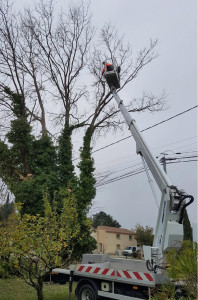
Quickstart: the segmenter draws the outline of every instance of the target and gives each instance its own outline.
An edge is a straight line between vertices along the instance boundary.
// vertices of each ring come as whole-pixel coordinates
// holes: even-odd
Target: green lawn
[[[14,278],[4,279],[0,279],[0,299],[3,300],[35,300],[37,299],[36,292],[33,288],[29,286],[20,279],[21,278]],[[64,285],[60,285],[56,284],[47,283],[45,284],[44,285],[44,300],[67,300],[68,296],[68,284]],[[72,297],[71,295],[71,300],[75,300],[74,293],[74,289],[73,287]]]

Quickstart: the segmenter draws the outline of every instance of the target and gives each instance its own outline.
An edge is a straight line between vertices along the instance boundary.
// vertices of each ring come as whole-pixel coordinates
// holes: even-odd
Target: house
[[[98,226],[96,230],[93,232],[92,236],[96,239],[97,243],[97,253],[110,254],[118,254],[122,253],[127,246],[132,246],[136,247],[137,246],[137,242],[135,238],[135,232],[132,231],[127,229],[104,226]]]

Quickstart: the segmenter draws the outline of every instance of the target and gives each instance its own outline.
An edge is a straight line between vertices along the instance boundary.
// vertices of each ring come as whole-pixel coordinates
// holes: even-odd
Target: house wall
[[[106,242],[106,232],[103,230],[97,230],[97,251],[100,253],[106,253],[105,251],[106,245],[105,240]]]
[[[119,252],[123,252],[124,249],[128,246],[137,246],[137,242],[135,239],[135,235],[129,234],[117,233],[111,232],[107,232],[104,230],[97,230],[95,236],[93,236],[97,241],[97,251],[98,253],[111,254],[115,254]],[[129,239],[129,236],[132,236],[132,240]]]

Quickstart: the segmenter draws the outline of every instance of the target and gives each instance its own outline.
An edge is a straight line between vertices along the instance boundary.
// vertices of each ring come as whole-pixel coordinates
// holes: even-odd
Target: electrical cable
[[[109,179],[109,180],[98,185],[96,185],[96,189],[98,187],[100,187],[104,185],[118,181],[123,179],[137,175],[146,171],[145,170],[143,167],[141,171],[141,168],[138,172],[138,170],[136,170],[133,172],[125,173],[129,175],[124,176],[126,175],[124,174],[120,176],[118,176],[114,178],[111,179],[113,180]],[[198,161],[198,160],[187,160],[189,161],[184,161],[174,162],[166,163],[169,164],[180,163],[185,162]]]
[[[112,178],[107,180],[110,181],[115,179],[120,178],[124,176],[128,175],[141,170],[145,168],[141,167],[139,168],[134,170],[123,174]]]
[[[111,176],[116,173],[123,171],[127,169],[132,168],[139,165],[142,165],[142,162],[140,162],[140,163],[132,165],[128,167],[118,170],[114,171],[107,175],[103,175],[103,176],[104,177]],[[186,156],[182,157],[174,158],[174,160],[180,160],[179,162],[175,162],[174,163],[185,162],[194,161],[198,161],[196,160],[192,160],[182,161],[181,159],[191,158],[198,157],[198,156]],[[123,174],[119,176],[113,178],[113,179],[120,178],[120,176],[122,176],[126,175],[131,174],[131,172],[134,172],[132,171],[130,172],[129,172]],[[102,176],[101,174],[100,176],[96,177],[96,180],[99,180]],[[167,162],[167,164],[173,163],[173,162]],[[166,162],[167,161],[170,159],[166,158]],[[100,179],[100,181],[101,183],[102,179]],[[111,180],[110,178],[109,181]]]
[[[190,108],[184,111],[173,116],[158,123],[143,130],[141,132],[145,131],[154,127],[158,125],[168,121],[172,119],[185,113],[189,111],[198,107],[198,105],[195,106]]]
[[[142,165],[142,162],[136,164],[135,165],[129,166],[125,168],[118,170],[117,170],[113,172],[112,171],[110,175],[123,171],[127,169],[129,169],[135,166]],[[101,175],[97,177],[99,177],[99,178],[103,176]],[[94,175],[97,176],[97,174]]]
[[[124,167],[127,163],[127,166],[131,163],[131,158],[133,156],[137,158],[132,161],[137,162],[138,160],[137,155],[133,154],[132,156],[130,154],[130,162],[125,162],[117,164],[116,163],[117,168],[118,166],[122,166]],[[97,174],[108,172],[106,171],[107,167],[105,167],[103,171],[103,169],[99,169],[102,170],[94,175],[97,176]],[[154,150],[167,146],[167,145],[164,145],[159,147],[153,148],[151,149]],[[182,152],[184,151],[181,152],[183,153],[187,153],[198,152],[198,151],[194,151],[192,150],[190,151],[185,152],[187,151]],[[185,139],[183,139],[178,141],[177,143],[185,140],[188,140],[189,138]],[[173,152],[172,150],[165,150],[164,152],[170,151]],[[116,159],[109,162],[117,161],[118,159]],[[112,168],[111,166],[111,169],[115,168],[115,166],[114,164]],[[176,151],[179,148],[174,148],[176,149],[172,149]],[[181,146],[183,147],[190,146],[188,145],[184,145],[186,146]],[[119,158],[119,161],[122,159],[123,158]],[[126,166],[126,169],[129,168],[131,167],[127,167]],[[195,137],[191,137],[190,139],[194,138]],[[172,144],[168,144],[168,147],[170,145]],[[157,155],[156,153],[156,156],[158,156],[161,154]],[[132,167],[135,165],[130,166]],[[174,142],[173,144],[175,144]],[[141,162],[140,163],[141,165]],[[108,169],[109,171],[109,168]]]
[[[168,162],[165,164],[171,164],[178,163],[189,162],[193,162],[191,161],[195,162],[198,161],[198,160],[186,160],[188,161],[184,161],[172,162]]]
[[[96,188],[104,185],[118,181],[132,176],[139,174],[146,171],[144,169],[143,167],[142,170],[140,170],[137,172],[132,173],[126,176],[118,177],[117,179],[113,179],[103,183],[102,183],[97,186],[96,184]]]
[[[192,155],[194,156],[180,156],[182,157],[179,156],[175,158],[166,158],[166,161],[176,159],[182,159],[186,158],[184,159],[189,158],[193,158],[198,157],[197,155]]]
[[[171,117],[169,117],[169,118],[157,123],[142,130],[140,131],[143,132],[159,125],[166,122],[179,116],[194,109],[198,107],[198,105],[197,105],[195,106],[194,106],[186,110]],[[131,136],[131,135],[129,136],[112,143],[100,148],[95,150],[91,152],[92,154],[102,150],[118,143],[125,140],[130,138]],[[74,158],[73,161],[80,159],[80,157],[78,158]]]

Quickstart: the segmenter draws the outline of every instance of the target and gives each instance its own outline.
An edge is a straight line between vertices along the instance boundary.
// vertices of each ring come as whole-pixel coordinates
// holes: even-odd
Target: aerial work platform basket
[[[113,86],[116,89],[120,88],[120,78],[119,71],[120,73],[120,68],[117,64],[116,60],[114,59],[113,59],[111,64],[106,61],[103,62],[104,66],[102,73],[106,80],[111,90]]]

